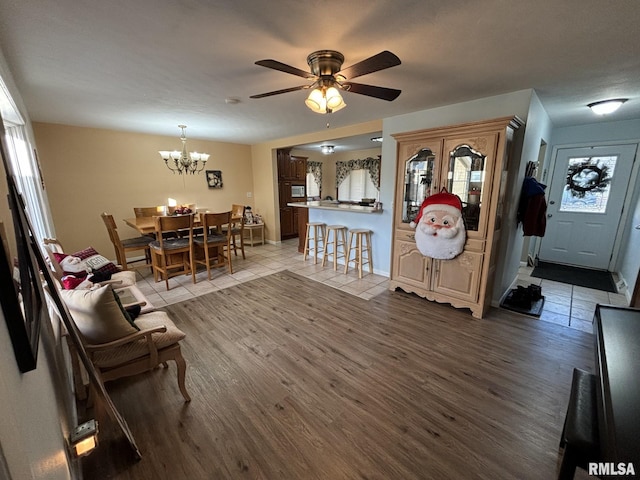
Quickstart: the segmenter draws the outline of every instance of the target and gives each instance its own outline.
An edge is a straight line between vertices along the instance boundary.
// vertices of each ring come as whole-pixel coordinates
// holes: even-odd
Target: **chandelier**
[[[204,168],[207,161],[210,155],[205,153],[191,152],[187,153],[186,142],[187,139],[185,133],[186,125],[177,125],[182,131],[181,137],[182,147],[181,151],[176,150],[172,151],[158,151],[167,166],[172,172],[180,174],[195,174],[201,172]],[[171,159],[173,163],[169,163]]]

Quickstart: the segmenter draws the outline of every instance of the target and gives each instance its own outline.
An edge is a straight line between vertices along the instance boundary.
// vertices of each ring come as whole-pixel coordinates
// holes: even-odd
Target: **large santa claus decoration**
[[[466,233],[462,213],[462,204],[459,196],[449,193],[444,188],[441,192],[425,198],[415,219],[410,223],[411,227],[416,229],[415,238],[418,250],[425,256],[437,259],[453,259],[463,251],[466,238]]]

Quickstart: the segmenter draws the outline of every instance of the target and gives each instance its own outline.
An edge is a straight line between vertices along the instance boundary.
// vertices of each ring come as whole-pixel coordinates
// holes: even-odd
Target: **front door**
[[[608,270],[636,152],[636,145],[613,145],[609,146],[559,149],[557,153],[553,175],[548,193],[547,228],[541,243],[539,255],[539,260],[603,270]]]

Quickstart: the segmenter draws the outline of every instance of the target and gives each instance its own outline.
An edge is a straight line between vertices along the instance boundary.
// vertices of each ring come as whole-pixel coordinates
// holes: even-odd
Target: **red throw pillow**
[[[92,246],[83,250],[70,254],[65,254],[53,253],[55,258],[61,266],[65,275],[72,275],[76,277],[85,277],[89,274],[97,274],[104,278],[110,278],[111,275],[120,271],[118,267],[107,259],[98,253]]]

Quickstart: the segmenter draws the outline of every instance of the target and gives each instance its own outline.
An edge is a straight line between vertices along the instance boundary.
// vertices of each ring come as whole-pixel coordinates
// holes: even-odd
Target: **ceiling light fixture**
[[[382,143],[383,141],[383,137],[381,136],[377,136],[379,137],[372,137],[370,140],[373,142],[377,142]]]
[[[187,153],[185,129],[187,128],[186,125],[179,125],[177,126],[183,130],[180,138],[182,143],[182,151],[158,151],[167,166],[172,172],[182,174],[193,174],[201,172],[204,168],[207,161],[210,155],[205,153],[191,152]],[[169,160],[173,160],[173,165],[169,163]]]
[[[319,84],[311,92],[305,102],[308,108],[317,113],[325,114],[335,112],[344,108],[346,104],[337,88],[333,86],[332,87],[329,81],[328,84]]]
[[[322,145],[321,148],[321,152],[326,155],[333,154],[335,149],[336,148],[332,145]]]
[[[595,113],[599,115],[604,115],[612,113],[616,111],[621,105],[627,101],[627,99],[619,99],[613,99],[595,102],[587,105]]]

